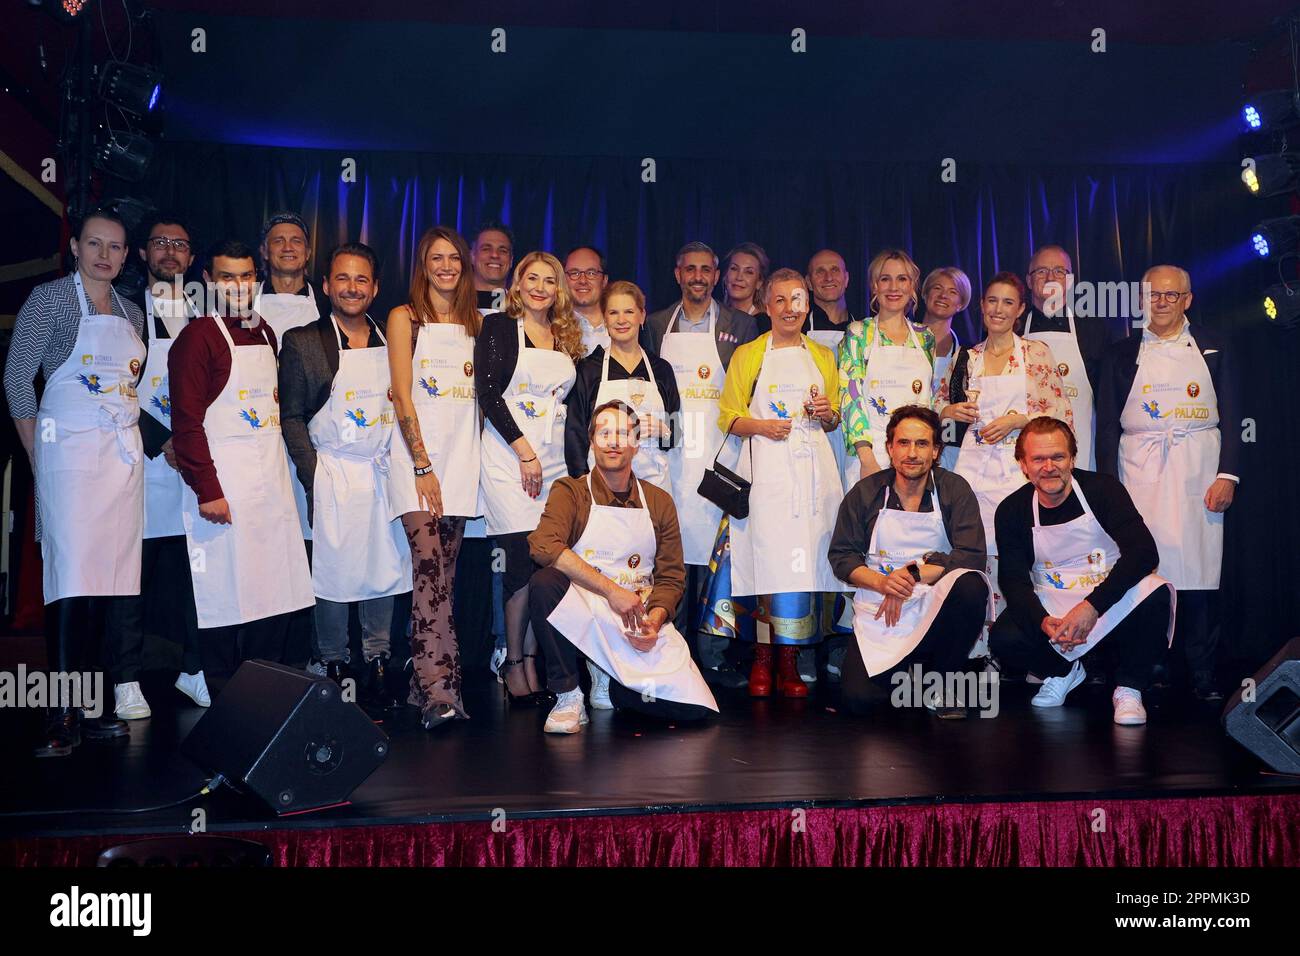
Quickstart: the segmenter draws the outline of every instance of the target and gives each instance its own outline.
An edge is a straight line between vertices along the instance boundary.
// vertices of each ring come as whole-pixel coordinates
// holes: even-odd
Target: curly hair
[[[510,287],[508,291],[505,312],[513,318],[520,319],[525,315],[521,286],[522,279],[529,267],[538,261],[552,269],[557,280],[556,298],[549,312],[552,333],[560,347],[575,363],[584,357],[585,353],[580,325],[574,313],[572,300],[562,265],[556,257],[544,251],[534,251],[523,257],[515,267]]]

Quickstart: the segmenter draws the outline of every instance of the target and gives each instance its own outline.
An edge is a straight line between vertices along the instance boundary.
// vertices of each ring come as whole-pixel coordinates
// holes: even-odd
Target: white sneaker
[[[1070,671],[1063,677],[1052,677],[1044,679],[1041,688],[1031,701],[1032,705],[1038,707],[1057,707],[1062,705],[1068,693],[1084,681],[1086,674],[1081,661],[1075,661]]]
[[[806,684],[817,683],[816,648],[802,648],[797,656],[797,670],[802,681]]]
[[[201,707],[209,707],[211,702],[203,671],[201,670],[194,674],[180,674],[174,686]]]
[[[1147,715],[1143,704],[1141,692],[1133,688],[1121,686],[1116,686],[1112,696],[1112,700],[1114,708],[1114,722],[1119,725],[1132,726],[1144,725],[1147,721]]]
[[[115,714],[119,719],[128,720],[144,719],[151,717],[151,710],[143,695],[138,682],[134,681],[114,685],[115,699]]]
[[[609,693],[609,686],[610,676],[589,660],[587,664],[592,680],[592,684],[589,701],[592,709],[601,710],[610,710],[614,709]]]
[[[544,733],[568,734],[577,733],[588,721],[583,694],[579,687],[571,691],[559,694],[556,703],[548,716],[544,726]]]

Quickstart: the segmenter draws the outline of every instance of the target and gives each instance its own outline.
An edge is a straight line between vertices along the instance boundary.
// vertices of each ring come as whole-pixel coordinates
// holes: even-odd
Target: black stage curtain
[[[648,183],[641,157],[483,156],[313,150],[174,142],[164,145],[149,198],[187,218],[201,246],[226,235],[254,241],[264,216],[281,208],[300,211],[311,226],[317,261],[337,242],[358,238],[376,247],[382,260],[379,313],[405,300],[416,242],[425,228],[442,222],[470,234],[484,217],[500,217],[516,231],[516,256],[539,247],[562,255],[575,244],[592,243],[607,251],[611,277],[634,279],[646,292],[651,310],[676,300],[672,254],[687,239],[708,241],[720,255],[743,239],[759,242],[777,266],[804,268],[811,253],[828,246],[842,252],[852,275],[848,303],[859,315],[865,304],[866,262],[880,248],[899,245],[910,252],[925,272],[938,265],[958,264],[978,287],[999,269],[1023,274],[1032,248],[1054,241],[1071,251],[1079,280],[1137,282],[1148,265],[1170,261],[1190,270],[1195,297],[1190,316],[1229,332],[1246,376],[1242,415],[1253,422],[1254,441],[1245,445],[1242,484],[1227,521],[1223,611],[1225,649],[1244,666],[1257,666],[1298,629],[1295,549],[1300,517],[1290,486],[1300,469],[1300,425],[1290,412],[1297,389],[1297,333],[1268,328],[1260,312],[1261,289],[1276,277],[1248,251],[1251,225],[1286,208],[1246,196],[1233,164],[1110,166],[957,164],[955,181],[946,181],[940,164],[832,161],[804,155],[790,161],[660,158]],[[963,341],[977,340],[978,310],[973,307],[957,324]],[[1114,337],[1127,333],[1130,317],[1107,319]]]

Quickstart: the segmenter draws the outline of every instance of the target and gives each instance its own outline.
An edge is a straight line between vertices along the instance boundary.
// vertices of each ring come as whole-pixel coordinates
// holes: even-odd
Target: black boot
[[[58,757],[70,755],[73,748],[81,743],[79,712],[70,706],[50,710],[41,740],[34,749],[34,757]]]
[[[112,715],[102,715],[97,718],[90,718],[82,714],[81,725],[82,734],[86,739],[97,740],[105,740],[129,736],[129,727],[127,722]]]
[[[373,707],[379,709],[388,709],[396,706],[396,701],[389,689],[387,677],[387,666],[388,658],[381,655],[374,658],[368,663],[366,675],[366,686],[368,703]]]

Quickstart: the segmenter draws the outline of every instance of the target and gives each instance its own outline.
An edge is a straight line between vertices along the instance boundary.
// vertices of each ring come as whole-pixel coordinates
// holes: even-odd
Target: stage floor
[[[720,697],[723,714],[702,726],[657,724],[623,713],[592,712],[592,724],[574,736],[543,735],[541,710],[507,710],[495,683],[477,683],[465,695],[471,718],[429,735],[410,718],[385,721],[392,747],[387,762],[354,792],[351,805],[278,819],[253,798],[223,788],[200,800],[149,813],[95,813],[168,804],[200,791],[206,776],[178,752],[178,744],[202,713],[159,676],[143,681],[155,716],[133,723],[129,741],[81,745],[70,758],[37,760],[29,755],[38,716],[28,711],[0,711],[0,836],[12,837],[188,830],[194,806],[205,808],[209,832],[266,827],[314,827],[483,820],[502,810],[513,817],[961,802],[1062,800],[1086,796],[1129,798],[1300,792],[1300,779],[1276,775],[1225,736],[1216,713],[1148,696],[1149,724],[1141,729],[1114,726],[1107,688],[1087,685],[1076,690],[1062,709],[1042,711],[1027,704],[1036,688],[1022,683],[1003,684],[998,718],[942,722],[923,710],[893,709],[883,696],[870,717],[854,718],[835,712],[835,684],[806,701],[752,701],[740,691]]]

